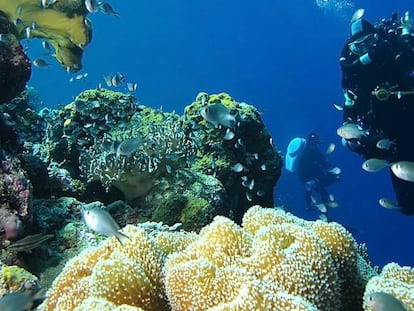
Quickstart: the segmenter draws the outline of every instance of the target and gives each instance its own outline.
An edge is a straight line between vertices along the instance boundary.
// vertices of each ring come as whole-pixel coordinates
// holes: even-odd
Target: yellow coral
[[[295,223],[299,225],[303,225],[306,224],[306,221],[287,213],[280,209],[264,209],[257,205],[252,207],[244,214],[243,219],[243,228],[248,232],[254,234],[262,227],[268,226],[270,224]]]
[[[125,305],[118,306],[102,298],[98,298],[90,297],[92,298],[85,299],[79,306],[74,309],[74,311],[90,311],[94,310],[105,311],[145,311],[142,308]]]
[[[36,289],[38,282],[38,278],[29,272],[22,268],[17,266],[9,266],[5,265],[1,267],[0,276],[0,285],[5,288],[0,288],[0,294],[3,294],[5,292],[10,292],[23,291],[31,289],[32,290]]]
[[[182,252],[171,255],[165,265],[165,284],[168,297],[173,310],[207,310],[250,310],[254,309],[291,310],[341,310],[341,288],[338,273],[339,265],[356,263],[350,259],[355,257],[355,247],[353,239],[342,227],[336,224],[317,224],[305,221],[287,213],[255,206],[248,210],[243,219],[243,228],[223,217],[216,217],[213,223],[201,230],[199,239],[191,244]]]
[[[399,300],[404,304],[408,311],[414,311],[414,268],[405,266],[401,267],[396,263],[390,263],[384,266],[380,274],[371,278],[366,286],[364,297],[364,310],[368,311],[369,309],[365,303],[365,298],[370,294],[376,292],[384,292],[391,295]]]
[[[339,267],[354,266],[356,262],[356,243],[354,239],[350,233],[343,227],[340,224],[333,222],[315,221],[317,222],[311,222],[311,228],[326,244],[335,262]]]
[[[17,35],[21,39],[27,37],[29,30],[29,37],[43,38],[48,40],[53,46],[55,50],[55,56],[64,68],[73,71],[77,71],[81,69],[81,63],[82,51],[90,41],[91,37],[91,31],[90,24],[84,15],[74,12],[72,8],[67,8],[68,12],[55,10],[53,7],[43,8],[40,0],[0,0],[0,10],[4,12],[12,23],[16,24]],[[16,22],[17,19],[22,22]]]
[[[317,311],[357,310],[361,308],[363,290],[360,284],[352,288],[351,281],[357,282],[358,274],[355,243],[351,235],[339,224],[305,221],[283,211],[263,208],[256,206],[247,211],[241,227],[226,217],[217,216],[211,224],[203,228],[198,235],[193,233],[156,231],[149,233],[132,226],[127,226],[122,230],[131,238],[122,246],[113,238],[109,238],[101,246],[87,250],[69,262],[52,286],[47,299],[39,310],[140,310],[191,310],[240,311],[244,310]],[[412,270],[390,269],[384,268],[383,275],[393,274],[394,278],[406,283],[412,280]],[[354,300],[356,304],[348,304],[347,300]],[[412,298],[405,292],[404,297]]]
[[[147,233],[133,226],[126,226],[123,232],[131,238],[122,245],[114,238],[107,239],[101,246],[85,250],[79,255],[68,262],[62,272],[54,282],[49,292],[48,297],[42,305],[40,310],[72,310],[83,303],[85,299],[93,297],[105,299],[118,306],[124,304],[142,308],[146,310],[160,310],[165,308],[166,303],[163,298],[163,287],[161,281],[161,268],[165,259],[165,254],[159,250]]]
[[[189,244],[197,239],[198,235],[195,233],[191,233],[180,231],[176,232],[161,232],[156,235],[155,239],[159,249],[168,254],[184,250]]]

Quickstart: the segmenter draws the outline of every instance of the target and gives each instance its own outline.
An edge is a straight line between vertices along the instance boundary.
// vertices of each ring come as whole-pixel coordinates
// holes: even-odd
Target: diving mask
[[[348,44],[349,49],[352,53],[357,55],[361,55],[367,52],[368,50],[377,40],[374,34],[368,34]]]

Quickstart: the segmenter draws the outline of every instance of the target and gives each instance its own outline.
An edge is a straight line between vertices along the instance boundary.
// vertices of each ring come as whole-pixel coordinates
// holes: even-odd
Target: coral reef
[[[35,111],[31,105],[29,96],[31,92],[26,89],[22,92],[6,103],[0,106],[0,114],[3,114],[3,117],[8,126],[12,127],[18,134],[21,141],[27,143],[40,143],[44,134],[44,122],[42,117]]]
[[[177,114],[158,112],[150,108],[146,107],[134,115],[131,123],[125,128],[120,129],[115,126],[105,136],[104,141],[99,141],[81,155],[80,159],[82,170],[89,180],[100,180],[108,190],[112,185],[122,191],[128,202],[149,192],[153,186],[156,179],[163,175],[172,173],[176,170],[187,166],[187,160],[196,150],[196,144],[182,130],[180,118]]]
[[[8,20],[6,15],[2,13],[3,7],[2,0],[0,2],[0,83],[0,104],[1,104],[10,100],[24,90],[26,83],[30,78],[31,74],[31,69],[30,62],[23,49],[13,33],[11,33],[13,26],[12,22]],[[11,4],[14,1],[10,1]]]
[[[259,204],[269,207],[273,207],[273,189],[277,180],[280,176],[282,163],[281,156],[275,149],[271,138],[256,108],[243,102],[238,102],[226,93],[209,94],[203,92],[198,94],[194,102],[185,108],[184,117],[184,127],[186,131],[199,138],[204,143],[200,145],[196,160],[191,167],[194,170],[213,175],[223,183],[229,197],[230,208],[236,221],[240,222],[245,211],[254,204]],[[235,128],[228,128],[221,125],[214,127],[201,116],[201,109],[218,103],[223,105],[235,119]]]
[[[15,26],[13,30],[18,39],[42,38],[48,40],[55,49],[55,57],[65,70],[76,72],[82,68],[81,61],[83,50],[90,41],[92,36],[92,30],[90,21],[86,17],[86,10],[83,1],[78,0],[74,1],[65,0],[57,2],[45,8],[42,5],[41,1],[25,0],[0,0],[0,8],[6,15],[9,21],[14,23]]]
[[[81,177],[90,184],[95,181],[100,181],[108,191],[113,186],[121,190],[128,201],[147,194],[151,189],[155,180],[163,175],[169,174],[180,168],[187,167],[191,156],[195,154],[197,147],[195,140],[191,139],[183,130],[181,117],[173,113],[166,113],[138,104],[134,97],[100,88],[82,92],[73,102],[67,105],[57,113],[47,112],[48,123],[61,125],[49,126],[47,130],[47,140],[40,146],[34,146],[33,153],[40,154],[45,163],[64,163],[58,168],[67,170],[72,178],[77,178]]]
[[[362,310],[362,299],[363,289],[354,287],[354,291],[347,290],[350,267],[358,265],[356,244],[351,235],[339,224],[305,221],[283,211],[254,206],[244,215],[242,227],[226,217],[217,216],[210,225],[203,228],[199,234],[176,231],[171,227],[148,224],[135,227],[128,224],[122,231],[131,238],[123,246],[112,236],[98,246],[87,249],[69,261],[50,289],[46,301],[40,306],[39,310],[86,310],[92,306],[102,306],[103,310],[130,307],[146,310],[303,310],[309,311]],[[345,306],[341,301],[356,300],[356,308]],[[363,273],[359,277],[364,285],[367,281]]]
[[[228,209],[225,190],[221,182],[212,176],[195,172],[190,169],[176,169],[174,173],[168,174],[156,180],[151,191],[147,195],[135,202],[141,208],[140,219],[142,221],[149,220],[157,222],[161,221],[168,225],[173,225],[176,223],[181,223],[184,229],[189,231],[192,230],[196,231],[212,221],[213,217],[219,214],[224,215],[228,214]]]
[[[38,290],[38,278],[29,272],[22,268],[17,266],[9,266],[0,264],[0,297],[7,293],[14,292],[29,292],[33,294]]]
[[[203,95],[199,95],[195,103],[187,107],[184,118],[175,113],[168,113],[139,104],[133,96],[100,88],[92,90],[87,90],[78,95],[73,102],[58,110],[43,109],[40,114],[45,120],[45,134],[42,142],[26,146],[27,151],[41,159],[47,166],[51,187],[58,186],[50,192],[56,195],[71,195],[82,200],[99,200],[107,204],[124,197],[136,212],[132,217],[141,220],[163,221],[168,224],[182,222],[185,229],[198,230],[218,214],[229,216],[239,221],[244,211],[255,202],[268,206],[273,206],[273,188],[280,173],[280,156],[273,146],[259,114],[252,106],[237,102],[225,93],[207,96],[209,103],[220,101],[237,113],[237,123],[231,138],[223,138],[225,128],[209,128],[200,114]],[[237,164],[243,166],[243,170],[236,170],[232,167]]]
[[[406,266],[402,267],[395,263],[389,263],[383,267],[380,275],[371,278],[366,286],[364,297],[365,298],[370,294],[378,292],[384,292],[398,299],[407,309],[407,311],[414,311],[414,268]],[[364,310],[368,311],[369,310],[366,304],[366,298],[364,300]]]
[[[0,173],[0,200],[0,212],[1,216],[0,221],[0,229],[5,231],[4,239],[16,239],[22,230],[22,224],[21,219],[30,219],[31,197],[31,185],[20,166],[18,159],[10,156],[5,156],[4,158],[0,158],[1,162]]]

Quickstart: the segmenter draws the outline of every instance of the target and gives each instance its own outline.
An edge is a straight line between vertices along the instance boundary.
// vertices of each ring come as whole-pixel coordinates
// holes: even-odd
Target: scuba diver
[[[305,197],[307,210],[312,210],[316,208],[325,215],[328,207],[336,207],[339,205],[335,201],[333,195],[328,192],[325,188],[339,180],[340,170],[338,167],[333,167],[330,162],[326,159],[325,155],[332,153],[336,145],[330,144],[325,154],[319,149],[318,145],[323,144],[316,133],[311,133],[307,139],[296,137],[291,140],[287,148],[285,159],[285,166],[287,170],[295,174],[305,186]]]
[[[414,147],[412,141],[414,130],[414,39],[412,28],[412,20],[409,12],[399,19],[397,14],[393,13],[390,19],[383,19],[373,25],[361,16],[351,22],[351,36],[345,43],[341,53],[340,62],[342,73],[342,88],[344,92],[345,102],[343,109],[343,125],[337,130],[342,139],[343,144],[350,150],[359,154],[366,160],[383,161],[384,167],[390,167],[391,179],[397,200],[396,207],[405,215],[414,215],[414,182],[397,177],[392,167],[392,163],[403,161],[414,162]],[[402,172],[406,175],[412,172]]]

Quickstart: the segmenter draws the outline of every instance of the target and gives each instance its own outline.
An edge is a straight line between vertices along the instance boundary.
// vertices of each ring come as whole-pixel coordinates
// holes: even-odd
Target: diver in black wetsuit
[[[412,19],[407,11],[400,20],[395,12],[389,20],[383,19],[374,25],[363,19],[354,20],[351,25],[351,37],[346,41],[341,54],[340,62],[342,73],[342,87],[344,91],[345,102],[343,119],[344,123],[355,123],[365,133],[361,136],[343,139],[343,143],[351,150],[360,154],[366,159],[375,158],[384,159],[389,162],[406,161],[414,162],[414,148],[412,137],[414,130],[414,37],[411,27]],[[399,179],[391,171],[391,178],[399,207],[402,213],[408,215],[414,214],[414,183]],[[389,148],[378,148],[378,142],[385,139],[392,143]]]
[[[339,180],[340,169],[336,167],[334,168],[326,158],[324,153],[319,149],[318,145],[322,143],[317,134],[311,133],[307,139],[297,137],[291,140],[288,146],[285,161],[285,165],[286,169],[296,174],[305,187],[305,195],[306,205],[308,210],[314,209],[313,204],[324,213],[326,212],[326,208],[335,203],[332,195],[330,195],[326,188],[328,186]],[[315,192],[318,196],[318,198],[312,196]]]

